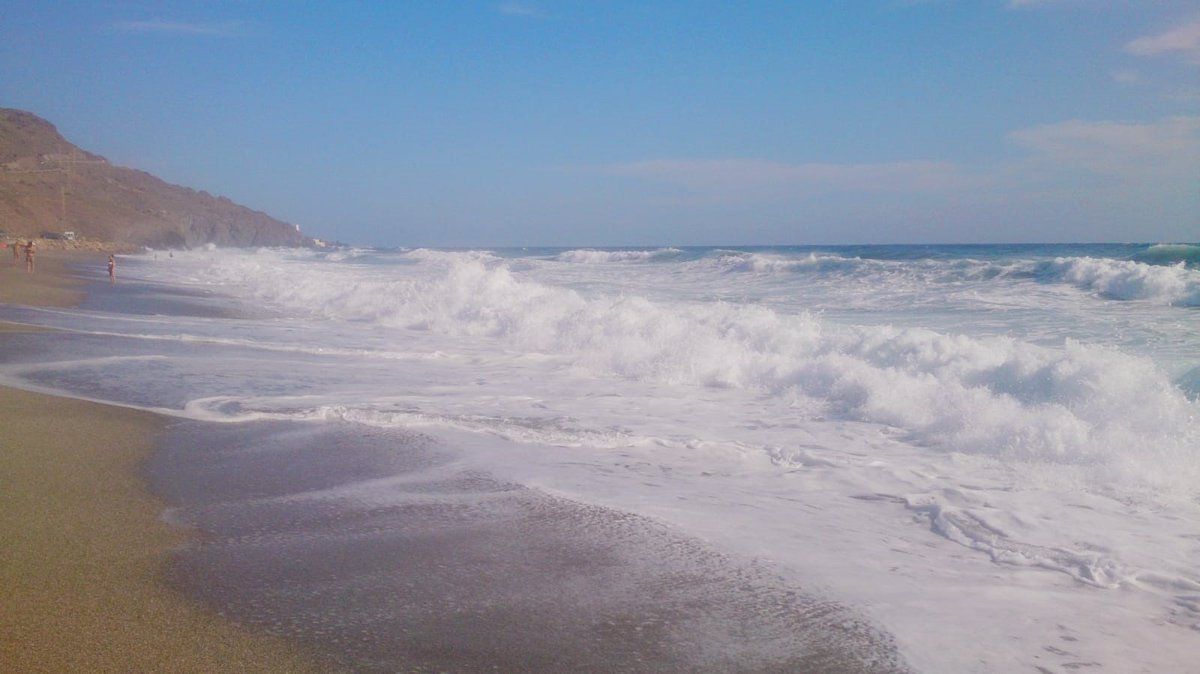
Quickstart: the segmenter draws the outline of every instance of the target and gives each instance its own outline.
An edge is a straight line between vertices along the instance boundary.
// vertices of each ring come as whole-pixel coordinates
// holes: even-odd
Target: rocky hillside
[[[72,231],[86,238],[157,247],[189,247],[211,243],[222,246],[304,246],[313,243],[293,226],[209,193],[169,184],[145,172],[113,165],[101,157],[77,148],[61,136],[52,124],[32,113],[0,107],[0,229],[23,238]]]

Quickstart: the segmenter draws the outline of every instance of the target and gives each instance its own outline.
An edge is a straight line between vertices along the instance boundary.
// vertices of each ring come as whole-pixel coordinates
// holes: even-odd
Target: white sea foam
[[[1190,269],[1182,261],[1171,265],[1153,265],[1135,261],[1085,257],[1060,258],[1040,264],[1038,272],[1052,280],[1060,280],[1097,293],[1108,298],[1122,300],[1146,300],[1157,303],[1191,307],[1200,306],[1200,270]]]
[[[968,259],[930,260],[884,260],[816,253],[798,257],[786,255],[729,251],[712,258],[693,262],[694,266],[711,268],[728,273],[820,275],[878,282],[929,284],[984,283],[995,280],[1010,283],[1024,279],[1033,279],[1044,284],[1065,284],[1114,300],[1139,300],[1159,304],[1186,307],[1200,306],[1200,270],[1188,266],[1194,255],[1200,260],[1200,248],[1194,246],[1166,245],[1148,249],[1143,256],[1146,261],[1083,257],[1060,257],[1050,260],[1031,260],[998,262]]]
[[[799,272],[853,272],[868,268],[884,269],[889,266],[889,262],[828,254],[809,253],[805,256],[797,257],[774,254],[727,251],[712,259],[710,263],[727,272],[774,273]]]
[[[989,521],[978,509],[962,508],[946,505],[935,496],[921,494],[904,498],[907,507],[928,517],[935,532],[959,544],[985,552],[997,563],[1025,566],[1037,566],[1065,573],[1086,584],[1114,590],[1133,576],[1133,570],[1124,568],[1110,556],[1094,551],[1077,551],[1024,543],[1014,539],[1000,527]]]
[[[686,250],[660,256],[558,255],[421,250],[405,251],[200,251],[129,262],[124,277],[204,289],[208,299],[229,296],[275,308],[236,319],[0,307],[6,317],[66,329],[43,339],[57,349],[28,363],[0,363],[0,379],[76,390],[213,421],[293,420],[341,424],[350,439],[362,424],[418,430],[455,452],[458,468],[478,469],[564,497],[642,513],[740,554],[767,560],[867,612],[893,634],[919,672],[1061,669],[1092,661],[1111,671],[1177,671],[1194,658],[1200,609],[1194,525],[1200,515],[1200,404],[1197,400],[1200,313],[1180,302],[1178,287],[1153,281],[1178,267],[1070,255],[1032,258],[981,248],[979,260],[952,251],[921,259],[875,259],[849,254]],[[390,502],[386,487],[348,483],[338,493]]]
[[[330,317],[465,338],[485,338],[508,349],[555,354],[597,374],[641,381],[760,391],[777,396],[805,396],[833,417],[883,423],[906,431],[914,441],[939,449],[1029,461],[1091,466],[1100,478],[1195,493],[1200,482],[1200,427],[1198,409],[1150,360],[1068,340],[1058,348],[1036,346],[1007,337],[973,338],[921,329],[838,326],[807,314],[787,315],[760,306],[713,303],[697,305],[656,303],[637,296],[591,296],[517,277],[502,261],[487,253],[413,252],[436,267],[428,273],[387,278],[363,277],[336,267],[312,267],[299,275],[262,256],[227,256],[203,274],[278,306]],[[1088,263],[1074,260],[1054,263],[1071,275]]]
[[[554,257],[557,261],[587,264],[599,264],[617,262],[642,262],[655,260],[668,259],[678,255],[681,251],[675,248],[661,248],[653,250],[612,250],[578,249],[562,252]]]
[[[500,260],[492,251],[484,250],[449,251],[434,249],[418,248],[402,252],[402,257],[413,260],[430,261],[455,261],[463,259],[491,262],[496,262]]]
[[[372,250],[357,248],[345,248],[332,250],[324,253],[323,258],[329,261],[338,262],[351,262],[373,254]]]

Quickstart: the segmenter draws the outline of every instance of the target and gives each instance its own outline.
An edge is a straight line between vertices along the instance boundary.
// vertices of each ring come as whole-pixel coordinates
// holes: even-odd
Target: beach
[[[10,249],[6,248],[0,251],[0,303],[59,307],[74,306],[81,301],[83,294],[80,289],[82,283],[67,273],[64,266],[70,263],[86,263],[94,259],[101,263],[104,258],[100,254],[58,251],[51,253],[40,251],[36,257],[37,269],[33,274],[27,273],[23,249],[18,262],[13,263]]]
[[[3,392],[3,514],[4,562],[3,659],[17,671],[107,670],[178,671],[592,671],[889,672],[907,669],[888,636],[847,606],[806,591],[762,562],[728,555],[649,518],[561,498],[460,464],[454,449],[416,432],[335,424],[284,422],[216,424],[5,388]],[[82,266],[96,293],[90,306],[137,303],[97,278],[90,259],[46,255],[38,273],[5,272],[6,302],[73,304],[83,299],[89,281],[68,275]],[[25,359],[41,348],[33,327],[7,322],[0,342]],[[194,297],[151,305],[181,308]]]
[[[77,306],[0,305],[0,320],[19,327],[1,335],[0,385],[115,405],[161,426],[147,443],[142,484],[159,500],[157,514],[184,538],[161,553],[156,588],[227,627],[299,650],[319,667],[371,671],[598,671],[982,672],[1095,667],[1147,672],[1186,671],[1200,635],[1194,564],[1200,371],[1195,360],[1200,281],[1189,246],[1089,244],[929,247],[396,250],[209,249],[118,256],[118,283],[109,284],[101,256],[65,265],[75,277],[54,282],[80,299]]]
[[[500,0],[487,3],[7,3],[0,26],[0,246],[0,671],[341,671],[389,673],[1200,674],[1200,97],[1200,20],[1195,0],[1152,2],[579,3]]]
[[[170,573],[172,585],[242,621],[260,625],[310,646],[354,671],[549,672],[906,672],[889,638],[846,606],[810,595],[783,580],[770,566],[734,558],[647,518],[565,499],[456,465],[452,454],[419,434],[357,428],[347,424],[250,423],[218,428],[190,422],[175,426],[149,470],[156,489],[178,505],[173,514],[197,525],[208,537],[204,545],[180,551]]]
[[[154,414],[0,387],[0,485],[0,585],[0,661],[12,672],[105,671],[315,671],[314,661],[295,646],[233,625],[169,589],[162,580],[170,551],[194,538],[195,531],[162,521],[163,502],[149,492],[141,470],[167,420]],[[3,264],[0,270],[0,300],[7,303],[71,306],[82,298],[82,282],[69,276],[66,267],[107,256],[42,254],[35,275]],[[32,327],[0,322],[0,354],[8,337],[38,331]]]

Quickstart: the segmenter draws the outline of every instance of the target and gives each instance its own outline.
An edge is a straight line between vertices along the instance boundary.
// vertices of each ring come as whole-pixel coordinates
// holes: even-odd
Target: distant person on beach
[[[15,239],[10,244],[12,249],[13,265],[18,264],[19,260],[19,240]]]
[[[110,280],[110,284],[115,284],[115,259],[114,255],[110,254],[107,265]]]
[[[29,240],[25,247],[25,256],[27,271],[31,273],[35,271],[35,244],[33,240]]]

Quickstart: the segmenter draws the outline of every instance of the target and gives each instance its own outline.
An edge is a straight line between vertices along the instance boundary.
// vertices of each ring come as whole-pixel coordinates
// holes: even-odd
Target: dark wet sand
[[[644,518],[564,500],[453,466],[453,455],[419,435],[347,424],[260,423],[219,425],[186,422],[175,425],[149,468],[153,487],[178,506],[171,515],[201,529],[204,542],[177,552],[169,576],[171,584],[226,616],[299,641],[358,671],[549,672],[886,672],[904,669],[889,639],[841,606],[807,596],[760,566],[723,556],[703,544]]]
[[[0,672],[118,672],[317,671],[317,666],[293,644],[240,630],[170,590],[161,582],[167,551],[187,539],[188,531],[161,522],[163,503],[148,493],[138,471],[165,420],[152,414],[24,392],[0,387],[0,586]]]
[[[644,518],[566,500],[455,467],[453,453],[418,435],[349,424],[170,422],[146,470],[154,489],[171,504],[170,519],[196,525],[200,535],[173,553],[165,573],[158,564],[167,547],[184,539],[184,528],[166,536],[159,523],[102,528],[88,527],[83,513],[105,519],[135,498],[144,517],[157,509],[131,478],[144,453],[128,454],[106,474],[68,460],[60,435],[45,432],[44,476],[25,478],[27,485],[58,478],[95,487],[62,516],[82,533],[105,533],[97,538],[80,537],[61,559],[90,560],[79,573],[105,572],[102,583],[73,583],[44,603],[60,574],[49,550],[36,551],[26,541],[7,548],[32,560],[27,566],[5,566],[33,595],[5,594],[21,612],[1,611],[14,621],[5,646],[35,657],[16,669],[56,671],[190,671],[298,670],[319,662],[322,669],[419,672],[887,672],[904,670],[889,638],[845,608],[805,593],[762,566],[724,556],[704,544]],[[227,315],[204,298],[161,292],[160,288],[90,284],[85,306],[106,311]],[[60,412],[87,436],[108,407],[45,402],[51,424]],[[47,299],[69,305],[81,299],[79,283],[54,276]],[[34,532],[50,521],[6,507],[13,526]],[[8,350],[22,361],[36,356],[39,342],[25,339]],[[123,553],[139,559],[139,576],[108,562]],[[199,602],[193,607],[162,587],[160,581]],[[238,631],[209,612],[253,629]],[[128,497],[108,488],[120,482]],[[42,291],[21,280],[33,296]],[[28,491],[35,508],[39,490]]]
[[[165,504],[148,492],[140,470],[166,420],[153,414],[0,387],[0,672],[201,672],[246,671],[279,672],[318,671],[317,661],[293,643],[239,629],[166,587],[162,575],[169,550],[188,538],[190,531],[165,524],[159,517]],[[32,275],[0,254],[0,305],[73,307],[84,298],[85,282],[69,271],[102,265],[107,254],[72,251],[39,252],[37,270]],[[0,322],[0,362],[37,358],[37,340],[54,333],[33,326]]]

